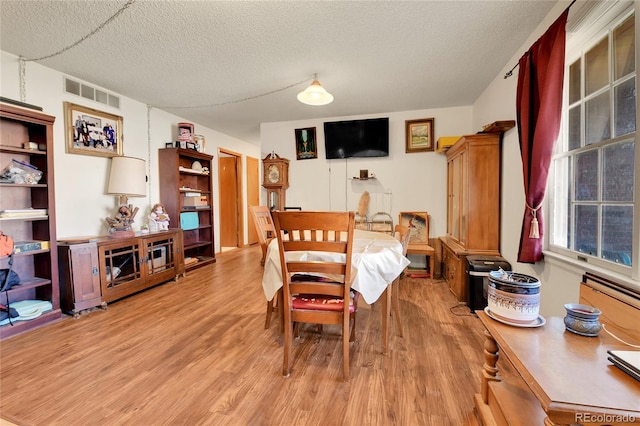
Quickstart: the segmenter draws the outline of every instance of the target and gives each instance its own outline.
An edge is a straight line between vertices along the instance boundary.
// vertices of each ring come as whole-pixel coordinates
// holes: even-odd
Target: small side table
[[[435,270],[435,249],[431,246],[427,244],[413,244],[409,243],[407,250],[407,255],[413,254],[414,255],[424,255],[428,258],[429,264],[429,274],[420,274],[425,276],[427,275],[433,278]],[[414,273],[413,276],[418,275]],[[411,274],[410,272],[407,274]]]

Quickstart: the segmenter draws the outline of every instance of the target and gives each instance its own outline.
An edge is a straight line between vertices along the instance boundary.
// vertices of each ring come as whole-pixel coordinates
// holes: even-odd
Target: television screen
[[[324,128],[325,148],[326,158],[331,159],[357,157],[384,157],[389,155],[389,118],[376,118],[374,119],[368,119],[332,122],[324,122]]]

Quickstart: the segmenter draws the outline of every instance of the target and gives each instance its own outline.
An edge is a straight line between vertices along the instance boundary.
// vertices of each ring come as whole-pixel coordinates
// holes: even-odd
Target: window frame
[[[576,265],[600,274],[622,277],[634,287],[640,290],[640,147],[637,142],[637,128],[640,123],[640,111],[637,94],[638,82],[638,63],[640,59],[639,32],[635,25],[635,70],[634,75],[636,91],[636,131],[619,137],[612,137],[606,141],[593,143],[567,152],[569,130],[568,121],[570,105],[576,106],[576,102],[569,104],[569,88],[570,66],[580,59],[582,69],[585,65],[585,54],[608,36],[609,49],[612,48],[613,30],[632,15],[637,17],[640,6],[634,2],[602,2],[597,4],[591,3],[588,10],[582,9],[570,15],[567,24],[567,34],[562,122],[559,138],[551,162],[545,206],[547,213],[546,230],[544,239],[545,255],[549,255],[555,259]],[[628,266],[616,263],[560,246],[551,243],[555,230],[555,189],[558,187],[568,193],[571,200],[563,199],[564,205],[559,214],[564,215],[564,235],[568,237],[573,222],[567,223],[566,216],[575,201],[570,192],[566,190],[568,185],[574,186],[573,177],[556,179],[556,173],[561,173],[569,169],[556,170],[556,161],[563,158],[569,159],[577,154],[629,139],[634,140],[634,183],[632,245],[632,265]],[[581,124],[580,129],[581,141],[585,139],[584,131],[585,101],[603,93],[603,88],[588,95],[584,95],[584,69],[580,74],[582,88],[579,102],[583,104],[580,113]],[[614,91],[617,86],[608,83],[606,89]],[[612,61],[609,61],[609,72],[613,72]],[[610,106],[614,103],[613,92],[610,98]],[[598,168],[603,165],[599,156]],[[599,215],[599,227],[603,220]],[[601,243],[599,235],[598,240],[599,247]],[[598,175],[602,180],[601,170]]]

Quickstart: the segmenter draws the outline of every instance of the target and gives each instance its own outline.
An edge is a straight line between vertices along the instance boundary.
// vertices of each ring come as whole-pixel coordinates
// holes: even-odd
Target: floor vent
[[[79,96],[116,108],[120,109],[120,97],[113,95],[89,85],[84,84],[73,80],[65,76],[64,81],[64,86],[65,92]]]

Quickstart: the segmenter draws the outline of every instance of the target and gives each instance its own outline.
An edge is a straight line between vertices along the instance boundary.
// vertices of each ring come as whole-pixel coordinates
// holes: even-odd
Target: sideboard
[[[485,328],[484,361],[481,379],[481,392],[474,397],[477,413],[483,425],[562,425],[587,424],[591,426],[606,425],[640,424],[640,383],[613,365],[608,361],[607,350],[635,350],[620,342],[603,330],[597,337],[585,337],[566,331],[562,317],[551,317],[546,319],[546,324],[538,328],[520,328],[500,323],[491,318],[483,311],[475,311]],[[596,307],[602,310],[601,323],[620,338],[632,344],[640,344],[637,325],[640,321],[640,312],[637,298],[630,304],[619,299],[615,291],[602,286],[597,291]],[[593,292],[592,279],[585,274],[580,302],[586,304],[585,295]],[[614,320],[616,311],[627,311],[624,316],[626,323],[619,323]]]
[[[63,240],[58,242],[60,264],[59,269],[59,278],[61,294],[61,306],[63,311],[74,315],[82,310],[102,305],[130,295],[166,281],[176,278],[185,272],[182,248],[182,229],[169,229],[171,230],[147,233],[136,233],[134,237],[120,238],[101,237],[86,239]]]

